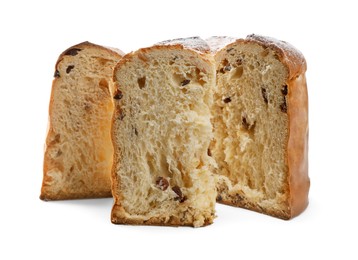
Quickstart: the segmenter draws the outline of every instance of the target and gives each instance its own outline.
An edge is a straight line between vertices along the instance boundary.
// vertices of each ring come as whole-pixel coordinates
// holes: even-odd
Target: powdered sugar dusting
[[[215,53],[216,52],[224,47],[229,44],[235,41],[236,39],[236,38],[224,36],[213,36],[205,40],[210,47],[211,52]]]
[[[193,37],[183,38],[179,38],[160,42],[155,45],[181,45],[185,48],[193,49],[197,51],[205,53],[210,51],[210,47],[209,47],[208,43],[201,38],[197,36]]]

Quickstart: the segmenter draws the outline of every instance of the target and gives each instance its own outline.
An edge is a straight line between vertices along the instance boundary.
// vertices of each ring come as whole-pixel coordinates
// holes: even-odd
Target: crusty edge
[[[173,226],[171,227],[185,226],[196,227],[193,222],[185,222],[176,217],[172,216],[167,220],[163,217],[153,217],[147,220],[145,220],[137,218],[128,218],[125,216],[125,212],[123,208],[122,207],[118,205],[114,205],[112,209],[111,220],[113,224],[145,225],[154,226]],[[201,227],[207,226],[213,223],[214,216],[205,219],[204,223]]]
[[[92,192],[91,194],[85,193],[78,193],[74,195],[73,194],[71,195],[62,193],[62,195],[57,195],[48,194],[44,191],[41,190],[40,199],[46,201],[66,200],[79,199],[85,199],[104,198],[109,198],[112,196],[111,192],[104,193],[100,193]]]
[[[306,84],[306,79],[304,73],[293,79],[289,80],[288,84],[289,86],[288,99],[287,97],[288,107],[289,133],[287,149],[289,178],[290,198],[290,204],[291,218],[296,216],[305,210],[308,204],[308,196],[310,184],[310,180],[308,174],[308,96]]]
[[[116,172],[116,167],[118,159],[118,155],[114,151],[112,173],[112,195],[114,199],[114,202],[111,213],[111,222],[114,224],[148,225],[161,226],[194,226],[194,223],[190,223],[184,222],[179,219],[172,217],[167,221],[159,217],[154,217],[147,220],[128,218],[127,219],[125,209],[121,206],[120,191],[119,187],[120,179]],[[142,48],[134,52],[131,52],[125,55],[117,64],[114,69],[113,80],[115,89],[113,91],[115,92],[119,87],[116,83],[116,71],[126,63],[131,61],[136,55],[141,59],[145,61],[146,59],[146,53],[155,49],[159,50],[162,49],[187,50],[198,54],[204,61],[209,63],[213,62],[212,57],[209,53],[209,48],[205,51],[195,48],[191,48],[185,39],[175,39],[157,44],[150,47]],[[115,121],[121,108],[115,105],[112,120],[112,131],[111,133],[114,150],[118,149],[115,139],[113,128]],[[206,218],[203,226],[205,226],[213,223],[214,215],[210,218]],[[208,46],[207,43],[205,48]]]
[[[39,198],[44,201],[59,200],[77,199],[100,198],[104,198],[111,197],[111,192],[102,193],[98,193],[94,192],[90,194],[84,193],[79,193],[75,195],[64,194],[58,195],[49,194],[46,190],[44,183],[50,178],[47,174],[48,165],[48,161],[46,159],[46,152],[49,141],[50,143],[49,137],[50,137],[49,133],[54,130],[52,130],[51,119],[50,117],[53,105],[54,93],[54,87],[57,81],[56,76],[53,80],[52,85],[50,97],[49,108],[48,106],[49,116],[46,137],[44,151],[45,151],[43,165],[43,177],[40,194]],[[90,48],[100,49],[104,50],[121,59],[125,54],[120,50],[115,48],[107,47],[91,43],[91,42],[86,41],[81,43],[74,45],[68,48],[60,54],[56,62],[55,67],[55,73],[58,68],[58,64],[60,63],[70,50],[78,48],[78,49],[91,47]]]

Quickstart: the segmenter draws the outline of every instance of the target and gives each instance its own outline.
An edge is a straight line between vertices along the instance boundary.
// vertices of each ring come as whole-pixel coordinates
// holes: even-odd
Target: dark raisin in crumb
[[[172,189],[177,195],[177,197],[173,199],[176,201],[182,202],[185,201],[186,197],[184,196],[183,195],[181,190],[178,186],[174,186]]]
[[[207,150],[207,154],[208,156],[212,156],[211,150],[208,148]]]
[[[120,91],[116,92],[116,93],[113,98],[117,100],[120,100],[123,96],[122,92]]]
[[[139,88],[142,89],[145,87],[146,81],[146,77],[144,76],[145,77],[138,78],[137,83],[138,81]]]
[[[265,103],[268,104],[268,101],[267,92],[265,88],[261,88],[261,93]]]
[[[55,78],[59,78],[60,76],[60,74],[58,70],[55,70],[54,76]]]
[[[217,196],[217,200],[218,202],[222,201],[222,196],[220,195]]]
[[[247,121],[246,117],[242,117],[242,126],[247,130],[249,130],[250,126],[250,125]]]
[[[188,79],[186,79],[181,82],[181,86],[184,86],[190,83],[190,80]]]
[[[228,103],[231,102],[231,98],[230,97],[226,97],[223,101],[224,103]]]
[[[138,136],[138,132],[136,128],[134,130],[136,136]]]
[[[240,58],[236,60],[236,64],[239,66],[242,65],[242,59]]]
[[[229,51],[233,50],[233,48],[229,48],[228,50],[227,48],[227,52],[231,52]]]
[[[73,48],[68,50],[63,54],[66,55],[75,56],[77,55],[80,50],[81,52],[81,49],[77,48]]]
[[[282,112],[287,113],[287,107],[286,100],[285,98],[283,102],[280,106],[280,108]]]
[[[70,71],[74,68],[74,65],[71,65],[67,67],[66,72],[67,74],[71,72]]]
[[[163,177],[158,177],[156,180],[156,185],[160,190],[164,191],[169,187],[169,183],[167,179]]]
[[[285,86],[283,86],[281,90],[282,94],[286,96],[288,93],[288,89],[286,84]]]

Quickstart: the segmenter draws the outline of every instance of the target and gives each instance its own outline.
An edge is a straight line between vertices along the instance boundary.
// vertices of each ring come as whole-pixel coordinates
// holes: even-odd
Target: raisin
[[[211,157],[212,155],[211,151],[208,147],[207,151],[207,155]]]
[[[224,103],[228,103],[231,102],[231,98],[230,97],[226,97],[223,101]]]
[[[261,88],[261,93],[265,103],[268,104],[268,101],[267,92],[265,88]]]
[[[59,78],[60,76],[60,74],[58,70],[55,70],[54,76],[55,78]]]
[[[216,200],[219,202],[223,201],[222,200],[222,196],[220,195],[218,195]]]
[[[138,78],[137,83],[138,81],[139,88],[142,89],[145,87],[146,79],[145,75],[144,77],[140,78]]]
[[[238,66],[242,65],[242,59],[240,58],[236,60],[237,67]]]
[[[167,179],[163,177],[158,177],[156,180],[156,184],[157,188],[158,188],[163,191],[164,191],[169,187],[169,183]]]
[[[134,131],[136,136],[138,136],[138,131],[135,127]]]
[[[281,92],[285,97],[288,93],[288,90],[287,85],[286,85],[282,87]]]
[[[74,65],[71,65],[67,67],[66,72],[67,74],[71,72],[71,71],[74,67]]]
[[[123,97],[123,95],[121,91],[117,91],[113,97],[114,99],[119,100]]]
[[[81,49],[77,48],[72,48],[68,50],[63,54],[66,55],[75,56],[77,55],[80,50],[81,52]]]
[[[184,86],[189,84],[190,82],[190,80],[188,79],[186,79],[181,82],[181,86]]]
[[[285,113],[287,113],[287,108],[286,99],[284,99],[282,104],[280,106],[281,111]]]
[[[249,130],[250,126],[250,125],[247,121],[246,117],[242,117],[242,126],[247,130]]]
[[[226,59],[225,58],[222,62],[223,66],[225,66],[229,65],[229,61]]]
[[[174,198],[175,201],[184,202],[186,199],[185,195],[184,197],[180,188],[181,187],[176,186],[175,185],[172,189],[177,195],[178,196]]]
[[[230,48],[225,51],[229,52],[235,48]]]
[[[255,122],[252,124],[251,124],[247,121],[246,117],[243,116],[242,119],[242,125],[245,130],[249,131],[253,131],[254,127],[255,129],[256,122]]]

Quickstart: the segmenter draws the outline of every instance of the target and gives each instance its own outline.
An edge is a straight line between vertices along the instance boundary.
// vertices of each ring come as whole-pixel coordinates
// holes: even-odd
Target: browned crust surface
[[[129,218],[125,217],[124,210],[121,206],[118,205],[114,205],[112,209],[111,220],[113,224],[136,225],[140,225],[163,226],[174,226],[172,227],[185,226],[194,227],[194,226],[193,222],[189,222],[173,216],[168,219],[170,220],[166,220],[164,217],[153,217],[149,219],[145,220],[138,219],[134,218]],[[214,216],[213,216],[209,218],[206,218],[204,223],[202,227],[209,225],[213,223]]]
[[[310,181],[308,175],[308,98],[305,74],[307,67],[305,59],[301,52],[287,42],[277,40],[269,37],[254,35],[250,35],[245,39],[239,39],[225,47],[230,49],[230,45],[254,43],[258,44],[265,48],[270,48],[276,53],[277,57],[285,66],[288,72],[288,77],[286,81],[289,90],[287,99],[288,107],[288,134],[287,153],[289,201],[287,200],[289,211],[277,213],[277,212],[262,208],[257,205],[247,202],[244,197],[234,198],[227,193],[227,191],[219,189],[219,193],[223,192],[221,199],[219,195],[218,202],[229,205],[241,207],[284,219],[290,219],[298,215],[305,210],[308,204],[308,194],[310,185]]]
[[[310,184],[310,180],[308,174],[308,96],[305,75],[302,74],[296,78],[291,79],[288,83],[290,89],[287,100],[288,104],[289,134],[287,150],[288,156],[289,181],[290,195],[290,203],[291,217],[297,216],[304,211],[308,204],[308,196]]]
[[[112,196],[111,189],[106,189],[100,188],[96,191],[85,192],[81,192],[74,189],[67,188],[63,188],[60,192],[53,192],[51,185],[45,184],[51,181],[52,177],[48,175],[49,169],[53,163],[49,157],[47,153],[48,148],[51,147],[53,140],[50,139],[54,136],[54,131],[51,120],[51,117],[49,117],[47,137],[46,137],[44,158],[43,167],[43,179],[41,189],[40,199],[45,201],[54,200],[80,199],[95,198],[106,198]],[[56,77],[56,73],[59,65],[65,56],[76,56],[78,51],[80,51],[83,49],[96,49],[107,52],[115,58],[113,59],[120,59],[124,54],[121,50],[113,48],[109,48],[94,44],[87,41],[72,46],[67,49],[60,54],[56,63],[55,67],[55,77],[53,81],[52,86],[49,105],[49,115],[53,114],[52,113],[54,98],[54,90],[59,79]]]
[[[246,209],[260,213],[279,218],[284,220],[288,220],[291,218],[288,213],[283,212],[279,212],[276,210],[272,210],[269,208],[263,208],[255,204],[249,202],[245,202],[245,200],[241,200],[239,201],[231,198],[233,197],[229,195],[226,197],[231,199],[227,200],[218,200],[217,202],[225,205],[238,207]]]
[[[39,198],[42,200],[47,201],[63,200],[82,199],[106,198],[108,198],[112,197],[111,191],[101,192],[90,192],[92,193],[79,192],[73,193],[72,189],[68,192],[65,191],[60,193],[54,194],[53,194],[42,188],[42,190]]]

